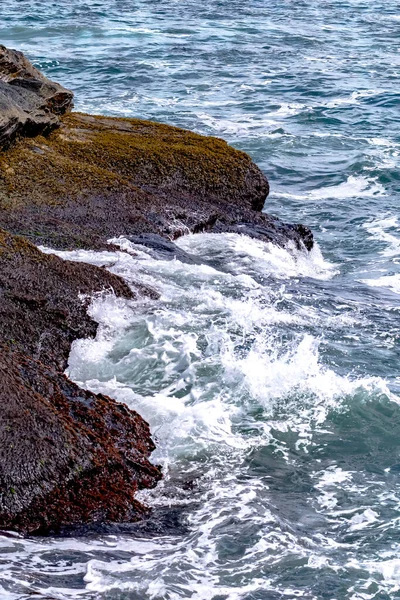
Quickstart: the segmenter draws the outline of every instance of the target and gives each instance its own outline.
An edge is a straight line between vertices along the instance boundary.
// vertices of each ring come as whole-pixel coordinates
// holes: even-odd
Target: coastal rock
[[[21,237],[15,236],[0,229],[0,341],[62,371],[66,368],[71,342],[78,338],[95,336],[97,325],[86,313],[91,294],[105,290],[127,298],[134,298],[138,296],[121,279],[105,270],[88,264],[64,261],[53,255],[46,255],[30,242]]]
[[[154,258],[162,260],[178,260],[183,263],[190,264],[203,264],[204,261],[198,257],[185,251],[171,241],[164,238],[157,234],[142,234],[134,236],[128,236],[129,241],[136,245],[142,246],[149,250]]]
[[[17,136],[35,136],[41,133],[47,133],[59,125],[59,117],[72,107],[73,93],[48,79],[28,61],[22,53],[0,45],[0,148],[6,148],[14,141]]]
[[[37,243],[59,248],[105,249],[109,238],[121,235],[157,234],[172,240],[189,232],[218,231],[236,231],[281,245],[292,241],[298,246],[312,247],[312,235],[308,228],[288,225],[276,218],[261,212],[269,190],[268,180],[247,155],[231,147],[221,139],[203,136],[167,125],[139,120],[95,116],[73,113],[63,117],[59,128],[48,135],[20,141],[6,153],[0,156],[0,224],[9,231],[22,235]]]
[[[151,249],[156,255],[196,263],[197,258],[176,247],[172,241],[189,232],[236,232],[284,246],[289,243],[310,250],[313,244],[312,232],[304,225],[290,225],[262,212],[269,189],[268,180],[247,154],[233,148],[221,139],[203,136],[171,126],[146,121],[67,113],[72,105],[72,93],[45,78],[21,53],[0,46],[0,251],[0,528],[29,533],[59,532],[71,526],[83,527],[97,523],[134,522],[147,511],[135,498],[136,490],[154,486],[161,477],[160,469],[148,461],[154,446],[147,423],[135,412],[109,398],[80,389],[63,374],[73,340],[96,335],[97,325],[86,312],[92,294],[107,292],[130,299],[156,293],[139,285],[132,289],[123,280],[104,269],[87,264],[66,261],[38,250],[39,244],[62,249],[112,249],[107,240],[122,235]]]
[[[64,261],[55,256],[44,254],[28,241],[0,229],[0,528],[12,528],[24,533],[56,531],[65,525],[110,521],[133,521],[144,514],[145,508],[133,498],[137,489],[154,486],[161,477],[160,470],[149,462],[148,458],[154,447],[147,423],[136,413],[106,397],[81,390],[63,375],[72,341],[78,338],[96,335],[97,324],[86,314],[90,295],[105,290],[127,298],[134,298],[141,294],[155,294],[150,290],[139,288],[135,293],[119,278],[104,269],[87,264]]]
[[[161,477],[160,469],[149,462],[148,457],[154,448],[148,425],[137,413],[107,397],[82,390],[54,369],[8,348],[0,348],[0,524],[2,528],[11,528],[26,533],[40,533],[57,532],[62,526],[79,523],[132,521],[145,514],[146,510],[134,497],[138,489],[153,487]]]

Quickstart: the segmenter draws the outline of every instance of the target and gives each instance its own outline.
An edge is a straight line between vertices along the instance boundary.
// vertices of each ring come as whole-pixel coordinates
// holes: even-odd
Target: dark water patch
[[[95,523],[87,525],[72,526],[63,528],[56,532],[50,532],[49,535],[53,537],[70,538],[80,537],[97,539],[100,536],[128,536],[136,538],[144,538],[149,539],[167,535],[178,536],[183,536],[189,534],[189,529],[186,522],[185,513],[189,512],[191,506],[183,510],[182,507],[158,507],[153,510],[150,516],[136,523]]]

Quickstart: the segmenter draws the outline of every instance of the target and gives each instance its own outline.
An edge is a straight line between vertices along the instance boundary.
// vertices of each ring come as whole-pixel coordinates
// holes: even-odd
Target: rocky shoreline
[[[162,472],[148,460],[154,447],[148,424],[135,412],[109,398],[80,389],[64,375],[71,344],[76,339],[96,335],[97,324],[86,313],[91,294],[105,290],[127,298],[156,294],[150,289],[128,287],[122,279],[96,266],[66,261],[41,252],[36,246],[44,245],[60,249],[110,249],[107,239],[117,236],[141,236],[141,243],[163,245],[189,232],[238,232],[280,245],[290,243],[311,250],[313,243],[312,233],[304,225],[292,225],[261,212],[269,190],[268,180],[248,156],[220,140],[154,122],[71,113],[73,93],[43,76],[21,53],[0,46],[0,490],[0,528],[27,533],[56,533],[65,526],[95,523],[132,522],[142,518],[147,509],[135,499],[136,490],[156,486]]]

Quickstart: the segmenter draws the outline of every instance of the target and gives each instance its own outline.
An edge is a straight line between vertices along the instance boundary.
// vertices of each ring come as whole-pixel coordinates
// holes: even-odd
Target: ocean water
[[[393,0],[295,0],[209,0],[206,4],[189,0],[96,0],[60,2],[49,0],[2,0],[0,18],[0,41],[25,52],[46,74],[75,90],[77,110],[154,119],[221,137],[249,153],[269,177],[272,189],[264,209],[290,222],[302,222],[312,227],[318,244],[311,253],[279,248],[233,234],[202,234],[180,238],[177,245],[202,259],[198,265],[163,260],[149,250],[117,237],[122,252],[64,252],[62,257],[104,265],[130,281],[141,280],[161,291],[160,301],[126,302],[106,294],[95,297],[89,311],[101,323],[96,340],[79,340],[72,347],[68,372],[71,378],[92,390],[104,392],[138,410],[150,422],[157,447],[153,460],[164,465],[165,481],[142,497],[169,525],[153,534],[113,533],[51,539],[0,537],[0,599],[199,600],[384,600],[400,597],[400,6]]]

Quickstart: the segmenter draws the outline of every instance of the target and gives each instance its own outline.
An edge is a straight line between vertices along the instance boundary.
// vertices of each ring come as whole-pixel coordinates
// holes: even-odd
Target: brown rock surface
[[[138,488],[154,486],[160,478],[160,471],[149,462],[148,458],[154,446],[147,423],[136,413],[106,397],[81,390],[63,375],[72,341],[78,338],[95,336],[97,325],[87,314],[88,297],[84,301],[79,296],[105,290],[133,299],[139,293],[152,293],[143,289],[134,292],[119,278],[103,269],[91,265],[64,261],[55,256],[43,254],[27,240],[0,230],[0,527],[15,529],[22,532],[41,532],[56,531],[64,525],[102,521],[132,521],[143,515],[146,509],[133,499]]]
[[[23,532],[38,533],[57,532],[61,526],[82,523],[132,521],[143,515],[146,509],[133,498],[137,490],[146,487],[153,487],[161,477],[160,470],[149,462],[148,457],[154,448],[148,425],[137,413],[107,397],[82,390],[52,368],[3,346],[0,350],[0,520],[1,528],[11,528]]]
[[[0,225],[13,232],[27,237],[36,243],[61,248],[81,247],[104,248],[111,236],[156,233],[172,239],[189,232],[212,231],[235,231],[282,245],[291,240],[300,245],[302,241],[309,249],[312,245],[312,234],[306,227],[284,224],[278,219],[260,212],[270,188],[264,175],[246,154],[231,147],[223,140],[203,136],[159,123],[72,113],[63,117],[60,127],[49,135],[20,141],[6,153],[0,156]]]
[[[24,238],[13,235],[0,229],[0,340],[28,354],[34,358],[61,370],[65,370],[72,340],[79,338],[95,336],[97,324],[88,316],[87,311],[90,295],[97,291],[108,290],[128,298],[134,298],[135,294],[130,289],[121,279],[105,270],[87,264],[64,261],[53,255],[44,254],[35,246]],[[79,299],[80,294],[88,295],[86,301]]]

